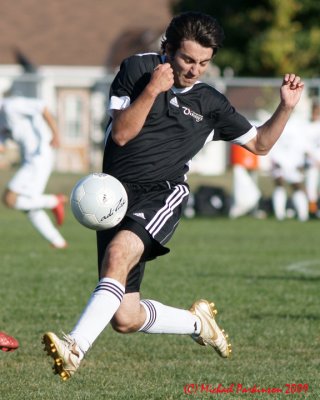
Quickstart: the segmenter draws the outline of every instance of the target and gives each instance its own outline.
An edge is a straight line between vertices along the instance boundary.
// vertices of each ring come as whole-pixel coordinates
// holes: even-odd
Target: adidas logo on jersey
[[[144,213],[134,213],[132,214],[143,219],[146,219]]]
[[[170,100],[170,104],[178,108],[179,108],[179,104],[177,98],[178,97],[174,97]]]

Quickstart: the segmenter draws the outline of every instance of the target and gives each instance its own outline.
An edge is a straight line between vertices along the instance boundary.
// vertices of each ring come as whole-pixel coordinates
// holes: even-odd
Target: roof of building
[[[1,0],[0,34],[0,64],[17,64],[23,62],[27,65],[32,66],[50,65],[105,66],[108,62],[111,67],[118,62],[119,56],[109,53],[117,51],[117,47],[126,43],[126,48],[121,51],[122,58],[141,46],[141,44],[149,46],[145,41],[147,36],[155,46],[155,37],[162,34],[171,17],[170,6],[171,0],[89,0],[56,0],[52,1],[26,0]],[[132,41],[128,40],[132,34]]]

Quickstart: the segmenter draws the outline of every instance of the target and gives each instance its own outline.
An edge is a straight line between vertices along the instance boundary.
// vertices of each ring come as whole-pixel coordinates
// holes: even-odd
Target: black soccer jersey
[[[112,117],[107,128],[107,138],[104,155],[103,171],[117,177],[120,181],[144,183],[166,181],[177,183],[185,181],[185,174],[189,171],[188,163],[203,147],[210,140],[223,140],[243,144],[255,136],[256,130],[248,121],[233,108],[225,96],[209,85],[202,82],[198,82],[191,87],[180,89],[173,88],[166,92],[158,95],[140,133],[124,146],[119,146],[114,143],[110,134],[112,127]],[[111,86],[109,109],[123,109],[130,105],[139,95],[149,81],[154,68],[164,60],[160,55],[153,53],[132,56],[124,60]]]

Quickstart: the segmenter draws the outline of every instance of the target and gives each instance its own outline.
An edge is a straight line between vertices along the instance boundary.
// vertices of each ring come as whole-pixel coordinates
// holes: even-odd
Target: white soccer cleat
[[[75,372],[79,368],[80,364],[80,352],[75,340],[68,335],[63,335],[63,339],[59,339],[53,332],[48,332],[44,334],[42,342],[45,346],[45,350],[49,356],[53,358],[54,362],[54,366],[53,367],[54,373],[59,375],[63,381],[68,380]]]
[[[200,319],[201,323],[201,330],[199,335],[192,334],[192,338],[199,344],[204,346],[211,345],[215,350],[221,357],[226,358],[230,357],[232,352],[231,345],[228,341],[228,335],[224,331],[220,329],[215,320],[215,318],[217,311],[213,303],[209,303],[208,301],[202,299],[195,302],[190,308],[190,312],[195,315]]]

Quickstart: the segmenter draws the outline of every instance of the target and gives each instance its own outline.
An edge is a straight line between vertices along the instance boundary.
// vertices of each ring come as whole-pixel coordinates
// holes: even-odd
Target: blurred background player
[[[19,347],[19,343],[14,337],[10,336],[4,332],[0,332],[0,350],[4,351],[5,352],[11,352],[15,350]]]
[[[319,192],[320,164],[320,105],[316,103],[312,107],[311,123],[309,124],[308,131],[310,135],[310,140],[308,153],[307,160],[307,164],[305,180],[306,191],[309,203],[309,216],[312,218],[316,218],[320,217],[318,208]]]
[[[308,201],[304,185],[304,172],[306,156],[308,152],[308,141],[303,133],[306,125],[296,118],[293,117],[288,123],[281,137],[270,152],[270,158],[272,166],[272,174],[275,186],[272,197],[273,208],[275,216],[278,220],[284,220],[287,216],[287,200],[288,202],[287,186],[291,187],[292,193],[291,198],[298,220],[303,221],[307,221],[309,216],[308,205]]]
[[[62,225],[64,218],[64,205],[67,200],[65,195],[43,194],[53,167],[54,155],[53,148],[58,147],[59,143],[58,131],[55,119],[41,100],[17,96],[9,96],[2,100],[0,106],[0,150],[4,151],[6,141],[10,139],[17,143],[20,149],[21,159],[20,167],[8,184],[3,196],[3,203],[10,208],[26,212],[31,223],[38,232],[56,248],[65,248],[67,243],[50,219],[44,209],[51,209],[58,225]]]
[[[259,166],[259,158],[257,155],[250,152],[241,146],[235,144],[231,144],[230,153],[230,159],[232,167],[233,180],[232,197],[232,204],[229,213],[230,218],[237,218],[257,209],[258,204],[261,197],[261,192],[257,184],[257,173]]]

